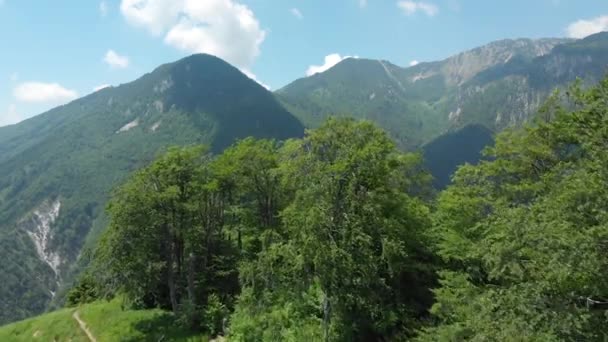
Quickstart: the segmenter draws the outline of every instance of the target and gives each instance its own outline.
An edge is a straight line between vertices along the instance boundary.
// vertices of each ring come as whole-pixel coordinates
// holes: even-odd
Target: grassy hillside
[[[23,321],[0,327],[0,340],[5,341],[33,341],[37,340],[42,341],[51,341],[55,340],[62,341],[66,341],[71,340],[75,342],[88,341],[85,334],[79,327],[78,323],[72,317],[74,309],[64,309]]]
[[[174,317],[170,314],[160,310],[123,310],[119,298],[109,302],[97,302],[77,308],[63,309],[23,321],[0,327],[0,341],[28,341],[58,341],[89,342],[88,338],[74,317],[74,313],[77,311],[81,320],[86,323],[87,328],[98,342],[135,341],[209,341],[208,337],[190,333],[181,329],[175,328]]]

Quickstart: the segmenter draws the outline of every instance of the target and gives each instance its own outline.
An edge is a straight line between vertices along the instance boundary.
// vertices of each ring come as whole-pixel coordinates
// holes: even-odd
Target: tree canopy
[[[608,78],[596,87],[584,91],[576,84],[564,94],[557,93],[550,99],[534,124],[522,130],[512,130],[499,135],[495,147],[486,150],[490,159],[475,166],[463,166],[455,176],[455,183],[440,195],[434,219],[438,246],[437,251],[448,265],[441,275],[441,287],[435,291],[437,300],[432,309],[440,324],[425,331],[421,340],[435,340],[439,337],[449,340],[604,340],[608,337],[605,327],[607,322],[606,308],[596,305],[608,298],[608,278],[605,272],[608,261],[608,219],[606,202],[608,185],[608,156],[605,152],[608,140]]]
[[[160,307],[174,312],[183,325],[213,334],[223,334],[235,341],[496,341],[607,340],[608,315],[608,208],[608,153],[608,78],[595,87],[584,90],[577,83],[563,93],[555,92],[530,126],[501,133],[478,165],[463,165],[454,176],[453,184],[434,198],[420,155],[400,152],[386,133],[366,120],[331,119],[301,138],[282,142],[249,138],[240,141],[219,155],[212,155],[203,147],[174,148],[135,175],[116,191],[108,208],[111,224],[94,254],[93,266],[68,297],[73,304],[113,294],[123,296],[132,307]]]

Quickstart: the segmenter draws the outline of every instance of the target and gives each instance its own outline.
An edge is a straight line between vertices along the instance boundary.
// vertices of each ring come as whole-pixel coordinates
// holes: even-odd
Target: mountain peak
[[[506,39],[492,42],[474,49],[463,52],[448,58],[443,61],[442,72],[446,77],[446,81],[450,84],[462,84],[481,72],[495,66],[507,63],[515,57],[527,59],[531,59],[548,54],[556,46],[571,41],[570,39],[558,39],[554,38],[540,39]]]

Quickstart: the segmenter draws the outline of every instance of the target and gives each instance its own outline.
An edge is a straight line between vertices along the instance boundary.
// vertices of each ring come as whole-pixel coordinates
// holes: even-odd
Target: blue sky
[[[608,29],[608,1],[602,0],[350,0],[16,0],[0,0],[0,126],[14,123],[92,92],[94,88],[105,85],[117,85],[131,81],[160,65],[197,52],[212,53],[225,59],[272,89],[277,89],[311,72],[323,70],[345,56],[355,56],[388,60],[398,65],[407,66],[413,61],[429,61],[442,59],[461,51],[503,38],[580,37]]]

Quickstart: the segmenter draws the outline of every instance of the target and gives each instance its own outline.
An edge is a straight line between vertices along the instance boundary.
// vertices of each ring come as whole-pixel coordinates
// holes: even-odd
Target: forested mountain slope
[[[169,145],[209,144],[213,151],[220,151],[237,139],[250,136],[281,139],[302,136],[303,128],[299,121],[283,108],[271,93],[222,60],[208,55],[196,55],[165,65],[131,83],[102,90],[16,125],[0,128],[0,252],[0,323],[11,321],[43,311],[70,275],[70,270],[80,255],[87,239],[91,241],[107,225],[103,212],[110,190],[134,170],[146,165]]]
[[[536,112],[553,89],[565,86],[580,76],[590,85],[601,79],[605,73],[608,62],[608,33],[600,33],[580,40],[558,39],[543,39],[537,40],[523,39],[498,41],[454,56],[438,62],[422,63],[408,68],[402,68],[385,61],[348,58],[325,72],[298,80],[277,91],[278,98],[307,125],[314,127],[329,115],[351,115],[372,120],[389,131],[402,147],[410,149],[419,147],[446,132],[472,124],[480,124],[494,132],[528,121]]]

